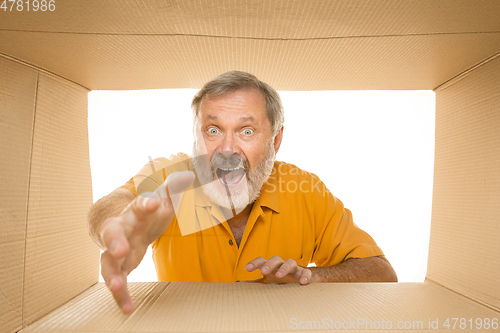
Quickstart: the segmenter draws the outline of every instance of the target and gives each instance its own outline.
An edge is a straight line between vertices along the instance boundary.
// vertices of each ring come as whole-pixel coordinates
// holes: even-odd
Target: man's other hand
[[[138,196],[116,217],[108,218],[103,224],[100,235],[106,249],[101,256],[101,273],[116,302],[124,314],[130,314],[133,310],[133,303],[127,288],[127,275],[138,266],[151,243],[163,234],[175,215],[175,211],[170,196],[182,192],[190,186],[194,179],[194,174],[189,171],[172,173],[166,180],[154,193],[150,193],[148,197]]]
[[[268,260],[262,257],[259,257],[249,262],[245,267],[247,271],[251,272],[259,268],[263,278],[251,281],[241,281],[244,282],[277,283],[299,283],[303,285],[315,282],[319,282],[319,277],[315,274],[312,273],[310,269],[304,267],[298,266],[294,260],[290,259],[286,261],[277,256],[273,256]]]

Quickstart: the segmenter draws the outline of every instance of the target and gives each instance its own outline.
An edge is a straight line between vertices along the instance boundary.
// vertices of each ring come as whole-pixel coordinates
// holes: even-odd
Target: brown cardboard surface
[[[198,0],[185,0],[181,2],[167,2],[158,0],[136,1],[124,3],[119,0],[88,0],[84,2],[73,0],[63,2],[55,1],[55,11],[32,15],[25,8],[24,12],[13,11],[3,17],[0,28],[19,31],[36,31],[103,34],[107,33],[140,34],[144,35],[159,34],[184,34],[212,36],[259,38],[321,38],[327,36],[342,37],[392,35],[399,34],[474,33],[480,31],[499,31],[500,25],[496,14],[500,6],[497,1],[487,0],[421,0],[417,2],[392,0],[377,2],[367,0],[351,1],[342,0],[328,1],[293,0],[281,1],[266,1],[252,0],[241,3],[229,0],[222,0],[217,2]]]
[[[500,49],[500,34],[475,34],[369,37],[295,41],[213,38],[194,36],[184,36],[86,35],[25,33],[17,32],[8,33],[0,32],[0,38],[4,43],[0,50],[55,72],[90,89],[199,88],[210,79],[228,70],[239,69],[254,73],[260,78],[280,90],[413,89],[432,89],[456,74],[481,61]]]
[[[500,309],[500,283],[498,278],[500,257],[500,129],[500,56],[457,80],[449,83],[444,89],[437,92],[435,169],[433,203],[428,272],[428,278],[458,292]]]
[[[0,57],[0,91],[2,151],[7,157],[2,160],[2,205],[1,226],[6,236],[1,238],[0,297],[0,332],[11,332],[31,323],[25,332],[202,331],[290,331],[290,318],[311,321],[327,319],[344,320],[362,317],[375,321],[423,321],[425,331],[429,329],[428,320],[499,318],[500,290],[498,281],[499,239],[500,132],[499,93],[500,61],[498,57],[461,76],[464,71],[500,53],[500,2],[487,0],[357,1],[208,1],[68,1],[56,1],[56,12],[0,12],[0,53],[18,59],[72,81],[68,81]],[[308,286],[290,285],[155,283],[131,284],[138,311],[128,317],[121,315],[104,285],[97,282],[98,250],[88,237],[85,216],[91,200],[86,114],[86,89],[133,89],[198,87],[217,74],[232,69],[248,70],[280,90],[367,89],[432,89],[437,87],[436,163],[428,280],[425,284],[321,284]]]
[[[210,2],[190,0],[179,3],[166,3],[160,0],[129,2],[95,0],[83,2],[74,1],[56,2],[56,11],[43,13],[15,12],[0,13],[0,52],[48,70],[91,89],[195,88],[224,71],[238,69],[251,72],[280,90],[377,89],[433,89],[456,74],[472,66],[500,50],[500,2],[487,0],[397,1],[266,1],[256,0],[243,2],[225,1]]]
[[[26,242],[26,252],[23,324],[29,324],[88,288],[98,280],[98,250],[89,237],[86,222],[86,213],[92,202],[87,129],[87,90],[66,81],[40,73],[39,78],[36,107],[36,119],[34,127],[33,147],[29,193],[28,220]]]
[[[438,320],[439,329],[446,329],[443,325],[447,318],[499,318],[499,313],[492,310],[431,282],[421,283],[379,284],[371,283],[336,284],[330,283],[301,286],[297,284],[268,285],[247,283],[177,283],[160,282],[156,283],[131,283],[131,293],[136,305],[136,311],[128,317],[120,313],[105,285],[101,282],[21,332],[278,332],[303,331],[293,327],[300,321],[321,321],[326,317],[328,325],[335,330],[335,322],[353,321],[357,323],[358,318],[380,323],[390,321],[394,330],[399,322],[422,322],[420,330],[429,331],[429,321]],[[356,329],[370,331],[370,327],[363,326],[359,325]]]
[[[0,332],[9,332],[21,329],[22,325],[22,298],[23,288],[26,224],[31,151],[36,91],[38,73],[33,70],[0,56],[0,137],[2,158],[0,162],[0,182],[2,189],[0,193],[0,304]]]

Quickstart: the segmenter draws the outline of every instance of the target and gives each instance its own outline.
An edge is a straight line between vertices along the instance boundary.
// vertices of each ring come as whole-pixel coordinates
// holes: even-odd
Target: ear
[[[282,140],[283,136],[283,133],[284,127],[282,126],[278,133],[276,135],[274,139],[274,144],[275,154],[277,154],[279,150]]]

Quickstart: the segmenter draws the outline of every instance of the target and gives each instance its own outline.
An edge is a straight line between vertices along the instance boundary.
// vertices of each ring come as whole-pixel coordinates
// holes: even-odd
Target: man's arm
[[[174,217],[175,209],[170,198],[170,193],[177,194],[185,190],[194,181],[194,173],[187,171],[170,174],[166,181],[153,193],[148,197],[136,196],[126,190],[116,190],[93,205],[88,214],[89,232],[91,236],[104,251],[101,256],[101,273],[117,304],[125,315],[133,311],[133,303],[127,288],[127,275],[139,265],[149,245],[155,240],[162,235]]]
[[[385,256],[375,256],[377,257],[359,258],[355,258],[349,259],[339,265],[327,267],[308,267],[311,270],[313,282],[316,278],[318,282],[396,282],[398,281],[396,273],[391,265]]]
[[[304,285],[309,283],[320,282],[397,282],[397,275],[388,260],[383,256],[372,257],[356,259],[352,258],[345,261],[338,265],[326,267],[304,267],[298,266],[294,260],[283,261],[280,257],[275,256],[267,260],[261,257],[256,258],[247,264],[246,269],[251,272],[259,268],[261,273],[264,277],[255,281],[265,283],[299,283]]]
[[[103,222],[112,217],[117,217],[136,197],[130,191],[122,189],[116,189],[108,195],[95,202],[90,208],[88,212],[87,218],[90,236],[101,249],[105,250],[105,245],[101,238],[101,234]]]

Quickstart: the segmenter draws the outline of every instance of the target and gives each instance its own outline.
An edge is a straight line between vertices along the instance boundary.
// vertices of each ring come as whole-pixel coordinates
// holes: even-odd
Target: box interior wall
[[[99,252],[88,235],[85,213],[92,202],[87,125],[87,92],[99,89],[199,88],[203,82],[231,68],[250,71],[280,90],[377,89],[433,89],[436,93],[436,137],[434,186],[428,272],[425,284],[375,284],[311,286],[310,295],[357,301],[363,311],[341,310],[341,318],[381,315],[399,319],[408,314],[452,316],[500,317],[499,265],[500,139],[500,3],[493,1],[450,1],[409,3],[392,0],[379,4],[369,2],[329,1],[250,2],[245,8],[226,2],[210,4],[187,0],[183,6],[152,1],[146,7],[134,2],[126,10],[116,1],[94,1],[58,5],[58,12],[35,16],[24,13],[0,14],[0,133],[3,153],[0,225],[2,229],[0,260],[0,332],[35,331],[115,331],[119,330],[160,331],[168,325],[155,317],[171,298],[186,306],[184,314],[173,317],[168,330],[233,331],[286,331],[286,326],[272,322],[274,315],[285,321],[295,299],[307,297],[302,288],[216,284],[151,283],[133,285],[134,295],[143,308],[127,320],[117,313],[110,295],[98,281]],[[193,319],[185,327],[191,305],[201,318],[218,318],[218,323]],[[320,305],[329,306],[325,297],[310,308],[312,317],[321,312]],[[256,324],[245,317],[260,311],[265,321]],[[234,292],[255,306],[231,303]],[[284,297],[290,300],[274,308],[269,305]],[[220,309],[232,311],[234,318],[226,317]],[[410,297],[405,304],[400,295]],[[254,299],[255,293],[267,296]],[[241,325],[234,320],[243,318]]]

